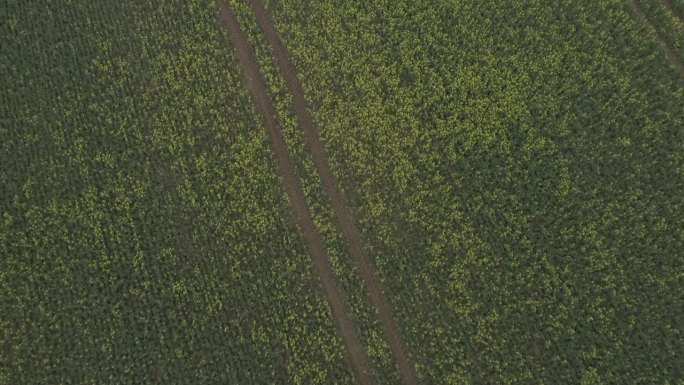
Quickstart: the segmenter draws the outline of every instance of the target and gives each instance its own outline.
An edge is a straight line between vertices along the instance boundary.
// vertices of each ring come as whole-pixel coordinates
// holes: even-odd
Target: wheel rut
[[[226,0],[216,0],[218,6],[220,23],[227,29],[229,39],[235,50],[242,69],[245,84],[251,95],[257,112],[262,118],[275,159],[277,168],[282,178],[285,191],[288,197],[295,222],[301,230],[315,270],[321,280],[323,291],[331,309],[339,333],[347,352],[347,357],[352,367],[357,382],[362,385],[371,385],[373,381],[369,373],[365,352],[353,326],[352,318],[343,293],[337,284],[325,250],[324,242],[315,225],[305,198],[301,182],[297,176],[280,126],[276,119],[277,112],[269,95],[267,86],[254,52],[247,38],[241,29],[234,12]]]
[[[628,3],[637,19],[646,26],[653,39],[655,39],[665,52],[667,58],[677,71],[679,75],[684,77],[684,65],[670,47],[662,36],[658,32],[648,19],[642,8],[636,0],[630,0]]]
[[[375,308],[384,334],[392,354],[398,366],[403,382],[408,385],[412,385],[417,383],[415,368],[400,337],[392,316],[392,310],[385,296],[383,287],[379,281],[376,270],[362,246],[362,237],[352,216],[346,205],[346,201],[341,191],[337,180],[329,164],[324,147],[320,140],[319,132],[307,107],[304,92],[296,70],[268,12],[264,7],[260,0],[249,0],[259,26],[271,47],[271,52],[285,81],[287,89],[292,96],[293,109],[303,133],[307,147],[310,152],[327,196],[336,214],[336,224],[347,244],[349,251],[369,294],[371,302]]]

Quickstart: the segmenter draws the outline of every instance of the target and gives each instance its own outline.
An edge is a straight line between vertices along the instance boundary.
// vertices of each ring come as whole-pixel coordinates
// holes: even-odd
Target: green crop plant
[[[245,90],[232,48],[217,20],[217,8],[212,0],[149,2],[67,2],[9,1],[0,5],[3,18],[0,35],[0,253],[0,384],[283,384],[350,383],[352,379],[330,313],[311,268],[301,237],[295,229],[263,130]]]
[[[681,354],[681,307],[674,305],[681,296],[682,178],[684,81],[662,48],[625,2],[611,1],[549,3],[541,1],[433,1],[418,3],[403,1],[270,1],[265,2],[295,63],[330,160],[363,231],[365,242],[386,286],[404,340],[417,365],[419,377],[425,383],[599,383],[679,383],[684,376],[676,357]]]

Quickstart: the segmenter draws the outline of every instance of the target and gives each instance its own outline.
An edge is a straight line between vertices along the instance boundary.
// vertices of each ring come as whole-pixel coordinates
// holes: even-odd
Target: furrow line
[[[295,67],[289,58],[288,53],[267,11],[259,0],[250,0],[250,4],[255,14],[257,22],[270,46],[277,65],[285,81],[287,88],[293,99],[293,109],[304,135],[307,147],[310,152],[326,193],[336,214],[337,227],[341,232],[346,242],[352,257],[364,282],[371,301],[376,310],[384,334],[405,384],[412,385],[417,383],[415,368],[401,339],[392,317],[392,310],[385,296],[383,287],[379,281],[376,270],[366,253],[362,245],[362,237],[350,212],[347,207],[345,199],[338,186],[338,182],[330,166],[317,128],[310,113],[307,108],[303,89]]]
[[[269,97],[267,86],[254,52],[247,38],[241,29],[234,12],[226,0],[217,0],[220,21],[227,30],[229,39],[234,47],[243,71],[246,86],[251,94],[258,114],[262,117],[279,172],[282,177],[285,191],[289,198],[295,222],[301,230],[315,269],[321,280],[323,290],[330,307],[357,381],[361,385],[373,384],[364,350],[354,328],[350,311],[344,298],[344,294],[338,286],[326,253],[323,240],[316,227],[306,201],[301,182],[296,175],[281,128],[276,119],[277,113],[272,101]]]

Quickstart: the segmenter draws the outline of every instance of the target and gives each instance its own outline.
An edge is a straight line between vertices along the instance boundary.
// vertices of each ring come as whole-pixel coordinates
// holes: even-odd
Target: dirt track
[[[400,337],[392,317],[392,310],[385,296],[384,291],[377,277],[377,273],[362,246],[361,235],[346,205],[345,199],[338,186],[338,182],[331,169],[325,153],[324,147],[320,141],[318,130],[307,108],[303,90],[295,69],[267,11],[259,0],[249,0],[259,25],[271,47],[272,53],[286,83],[287,88],[293,99],[293,108],[304,134],[308,148],[312,155],[315,166],[321,178],[324,189],[336,213],[337,226],[344,236],[351,255],[368,290],[371,301],[375,308],[390,349],[398,365],[404,384],[412,385],[417,383],[415,368]]]
[[[663,38],[649,21],[638,2],[634,0],[630,0],[628,3],[636,16],[641,22],[645,24],[652,36],[662,47],[668,59],[682,77],[684,75],[684,65],[675,54]]]
[[[277,112],[269,96],[267,87],[254,53],[241,29],[233,11],[225,0],[217,0],[220,21],[227,30],[229,38],[235,49],[243,71],[245,82],[255,104],[256,110],[262,117],[275,158],[278,170],[283,179],[285,190],[288,196],[295,221],[303,233],[307,247],[316,271],[321,279],[323,289],[337,324],[338,330],[347,351],[347,355],[358,383],[365,385],[374,383],[370,377],[364,350],[354,329],[351,317],[342,292],[337,285],[324,248],[324,243],[314,224],[311,214],[305,200],[305,196],[300,181],[296,175],[280,126],[276,120]]]

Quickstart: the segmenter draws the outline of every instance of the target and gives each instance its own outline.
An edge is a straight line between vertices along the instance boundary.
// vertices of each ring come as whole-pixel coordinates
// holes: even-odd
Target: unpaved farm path
[[[684,77],[684,65],[665,40],[658,32],[648,19],[638,2],[639,1],[631,0],[627,2],[632,9],[638,20],[645,24],[652,36],[663,49],[669,61],[673,65],[680,75]]]
[[[301,182],[296,175],[281,129],[276,119],[277,112],[268,94],[268,89],[253,51],[247,38],[241,30],[234,12],[225,0],[217,0],[220,21],[227,30],[229,39],[234,47],[241,65],[246,85],[252,97],[257,111],[262,117],[275,158],[278,170],[283,179],[285,192],[288,196],[295,221],[302,232],[315,269],[321,280],[324,293],[330,306],[343,342],[347,351],[347,355],[354,371],[357,382],[362,385],[369,385],[373,383],[367,365],[364,350],[354,329],[349,309],[348,309],[342,292],[336,283],[333,272],[325,252],[324,243],[315,226],[307,204]]]
[[[307,107],[303,90],[295,68],[289,57],[288,53],[278,34],[270,17],[260,0],[249,0],[250,4],[255,14],[258,25],[263,32],[270,46],[277,65],[285,81],[287,88],[293,99],[293,108],[305,138],[308,149],[312,155],[315,166],[320,176],[325,192],[330,200],[336,214],[337,227],[342,233],[354,261],[364,282],[371,301],[375,308],[384,334],[397,365],[404,383],[408,385],[413,385],[417,383],[415,368],[401,339],[392,317],[392,310],[385,296],[384,291],[378,279],[376,270],[370,261],[362,245],[361,235],[350,212],[347,207],[345,199],[338,186],[338,182],[330,167],[324,148],[320,140],[319,132]]]

